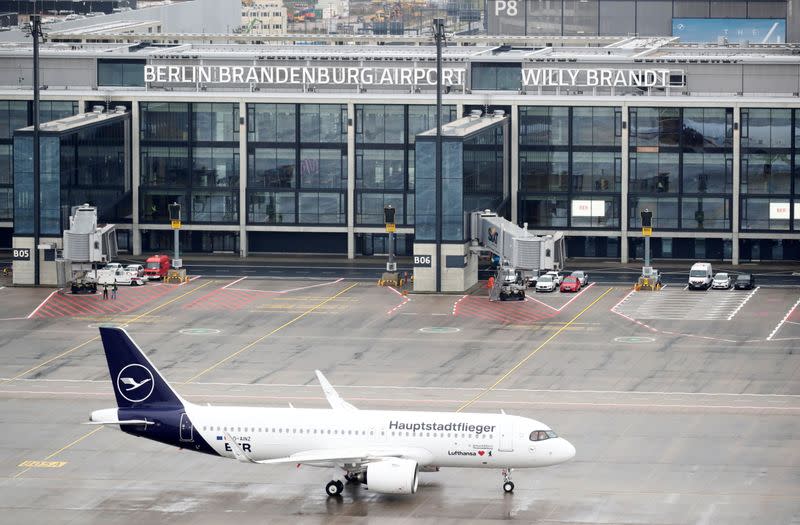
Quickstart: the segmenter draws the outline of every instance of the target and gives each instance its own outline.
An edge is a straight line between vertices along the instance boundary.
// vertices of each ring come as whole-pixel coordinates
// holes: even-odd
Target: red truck
[[[163,279],[167,274],[171,267],[170,258],[166,255],[154,255],[146,259],[144,274],[148,280],[154,280]]]

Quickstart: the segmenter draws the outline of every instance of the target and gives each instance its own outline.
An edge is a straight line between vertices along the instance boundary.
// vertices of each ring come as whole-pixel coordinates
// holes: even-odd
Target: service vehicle
[[[755,279],[754,275],[750,274],[740,274],[736,276],[734,287],[736,289],[752,289],[755,285]]]
[[[557,284],[553,276],[548,272],[548,273],[539,277],[536,283],[535,288],[535,292],[552,292],[557,288]]]
[[[566,276],[563,280],[559,288],[560,292],[578,292],[581,288],[581,282],[577,277],[573,276]]]
[[[712,265],[709,263],[695,263],[690,270],[688,284],[689,289],[707,289],[712,285],[713,275]]]
[[[125,267],[125,270],[130,273],[143,279],[145,275],[144,272],[144,267],[139,264],[130,264]]]
[[[315,372],[331,408],[326,409],[312,408],[233,407],[190,403],[179,395],[125,331],[115,327],[100,327],[100,333],[117,406],[92,411],[88,423],[118,429],[125,433],[182,449],[238,461],[252,468],[258,465],[284,465],[286,475],[301,465],[339,469],[345,480],[353,484],[363,484],[371,493],[410,494],[417,492],[420,471],[437,472],[440,468],[453,467],[500,470],[502,477],[502,491],[513,492],[512,469],[552,466],[569,461],[575,456],[575,447],[540,421],[504,413],[360,410],[342,398],[320,371]],[[119,439],[120,445],[103,457],[103,462],[123,461],[129,445]],[[324,486],[328,497],[340,497],[344,490],[344,481],[334,478]],[[178,480],[185,468],[168,473]],[[268,476],[280,471],[271,470],[262,474]]]
[[[731,288],[731,279],[729,273],[720,272],[715,275],[713,279],[711,287],[714,289],[724,289],[726,290]]]
[[[573,271],[570,275],[577,278],[580,283],[581,287],[585,287],[588,282],[589,277],[588,274],[583,271]]]
[[[166,255],[154,255],[146,259],[145,266],[145,277],[150,280],[154,280],[163,279],[168,273],[171,268],[170,258]]]
[[[87,277],[95,281],[99,286],[106,285],[113,285],[115,282],[117,285],[138,286],[144,285],[146,281],[143,277],[129,273],[126,269],[119,265],[108,267],[98,270],[87,272]]]
[[[521,274],[512,267],[504,266],[499,269],[495,283],[499,288],[498,297],[500,301],[513,300],[525,300],[525,286],[522,282]]]

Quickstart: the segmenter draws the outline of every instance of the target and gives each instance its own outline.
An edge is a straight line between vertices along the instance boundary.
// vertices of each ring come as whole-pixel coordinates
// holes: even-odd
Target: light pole
[[[436,192],[436,292],[441,292],[441,268],[442,218],[442,114],[442,85],[441,81],[442,63],[442,47],[445,36],[445,19],[437,18],[432,21],[436,48],[436,144],[435,182]]]
[[[34,272],[34,285],[38,286],[40,282],[39,242],[41,230],[40,211],[40,114],[39,110],[40,94],[39,69],[39,39],[44,37],[42,32],[40,15],[31,14],[28,30],[33,40],[33,156],[33,212],[34,240],[33,244]]]
[[[174,202],[168,205],[169,216],[174,233],[174,256],[172,266],[177,269],[182,267],[182,262],[180,258],[179,245],[179,233],[181,225],[181,204]]]

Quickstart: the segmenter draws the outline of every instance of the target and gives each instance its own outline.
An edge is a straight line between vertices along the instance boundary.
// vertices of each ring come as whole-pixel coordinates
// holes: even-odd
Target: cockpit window
[[[532,441],[541,441],[557,437],[557,435],[554,431],[550,430],[546,431],[541,430],[539,431],[533,431],[528,438]]]

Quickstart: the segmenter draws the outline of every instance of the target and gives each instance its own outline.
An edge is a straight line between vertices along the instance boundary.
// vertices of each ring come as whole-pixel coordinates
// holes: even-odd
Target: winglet
[[[325,377],[319,370],[315,370],[316,375],[321,386],[332,409],[337,410],[357,410],[357,408],[342,399]]]
[[[242,448],[232,437],[228,432],[223,432],[226,439],[230,444],[235,457],[239,462],[251,463],[254,461],[248,457]]]

